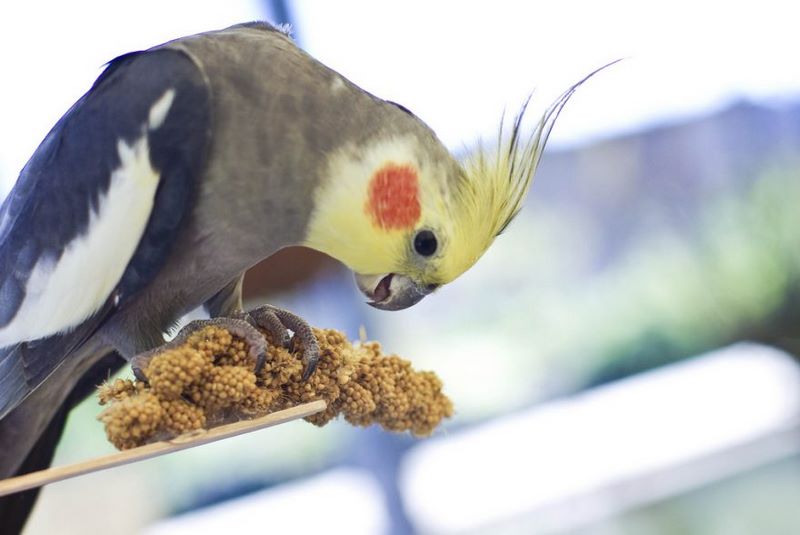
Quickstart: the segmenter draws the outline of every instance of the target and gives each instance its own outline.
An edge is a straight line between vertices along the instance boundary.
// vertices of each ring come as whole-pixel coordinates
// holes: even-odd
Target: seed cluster
[[[119,449],[125,449],[199,429],[245,418],[258,416],[306,402],[322,399],[327,402],[327,410],[305,418],[310,422],[321,426],[340,415],[353,425],[366,426],[376,423],[391,431],[408,431],[417,436],[430,435],[443,418],[452,416],[453,404],[442,392],[442,383],[434,373],[413,371],[409,362],[394,355],[384,356],[377,342],[351,344],[342,333],[334,330],[313,329],[320,347],[320,359],[315,373],[306,381],[302,380],[303,365],[300,359],[303,349],[298,339],[292,339],[289,349],[268,344],[266,363],[257,375],[246,343],[223,328],[209,325],[196,331],[180,346],[164,350],[153,357],[144,371],[150,383],[118,379],[100,386],[97,393],[100,403],[109,406],[99,416],[110,441]]]

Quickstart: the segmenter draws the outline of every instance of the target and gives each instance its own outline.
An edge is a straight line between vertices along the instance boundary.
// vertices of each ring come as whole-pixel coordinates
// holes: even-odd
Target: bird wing
[[[158,49],[124,55],[112,61],[92,87],[55,125],[30,159],[0,210],[0,418],[37,386],[118,307],[150,281],[163,264],[191,203],[205,160],[211,134],[210,92],[204,74],[188,55],[178,50]],[[49,355],[23,348],[47,337],[62,337],[69,342]],[[81,337],[67,334],[77,330]]]

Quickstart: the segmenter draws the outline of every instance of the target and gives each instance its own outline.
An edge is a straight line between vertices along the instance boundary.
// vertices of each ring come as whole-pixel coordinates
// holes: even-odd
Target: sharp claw
[[[303,381],[308,380],[317,368],[320,350],[318,343],[311,327],[304,320],[292,314],[290,320],[292,324],[287,326],[292,329],[303,346],[303,357],[304,369],[302,377]]]
[[[320,352],[318,343],[311,327],[306,321],[291,312],[269,305],[265,305],[250,312],[252,318],[263,328],[269,331],[284,347],[288,347],[290,340],[287,329],[292,329],[295,337],[303,344],[303,358],[304,368],[302,379],[307,380],[316,370]]]
[[[207,326],[217,326],[227,330],[233,335],[242,338],[248,346],[248,354],[254,363],[256,372],[260,371],[265,364],[267,347],[265,339],[257,329],[244,319],[220,317],[207,320],[195,320],[189,323],[170,341],[149,351],[134,356],[131,360],[131,366],[135,377],[142,382],[149,383],[143,370],[147,367],[151,358],[161,352],[182,345],[195,332]]]
[[[306,349],[303,356],[304,368],[302,376],[302,381],[307,381],[316,370],[319,358],[319,350],[318,346],[313,350]]]
[[[260,374],[263,369],[266,362],[266,354],[264,353],[260,353],[257,358],[256,361],[255,368],[254,370],[256,375]]]
[[[149,385],[149,381],[144,371],[148,366],[153,356],[154,356],[165,348],[169,347],[168,343],[163,345],[136,355],[130,361],[132,370],[136,379]]]
[[[247,343],[249,356],[253,359],[256,373],[260,373],[266,363],[267,351],[267,341],[255,327],[260,327],[270,333],[277,344],[288,347],[291,340],[287,329],[292,329],[296,338],[302,343],[303,351],[302,359],[304,366],[302,377],[303,381],[308,380],[315,371],[318,365],[320,349],[311,327],[305,320],[287,311],[266,305],[249,312],[241,312],[230,318],[223,317],[206,320],[195,320],[186,325],[173,340],[153,350],[138,355],[132,359],[131,364],[135,378],[146,383],[148,381],[143,369],[155,353],[184,343],[189,336],[199,329],[211,325],[226,329],[232,334],[241,338]]]
[[[142,369],[137,366],[132,366],[132,370],[134,375],[136,379],[144,383],[149,384],[149,382],[147,378]]]
[[[304,366],[302,377],[303,382],[308,380],[315,371],[318,365],[320,354],[320,348],[317,340],[310,328],[307,331],[303,330],[296,333],[302,344],[303,348],[303,354],[302,359]]]

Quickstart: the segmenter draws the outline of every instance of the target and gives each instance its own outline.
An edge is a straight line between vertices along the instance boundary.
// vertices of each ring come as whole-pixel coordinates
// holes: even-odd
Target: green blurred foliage
[[[744,191],[728,193],[710,201],[703,212],[695,235],[689,236],[667,231],[638,245],[621,263],[613,285],[625,296],[619,298],[634,304],[631,314],[619,315],[611,305],[610,314],[598,332],[600,369],[594,373],[593,382],[602,382],[647,369],[740,340],[754,340],[778,345],[797,337],[800,330],[798,292],[800,281],[800,179],[798,170],[774,170],[765,173]]]
[[[754,179],[704,197],[694,217],[681,226],[664,220],[661,205],[653,204],[647,223],[634,230],[615,256],[598,269],[596,259],[604,253],[599,222],[583,210],[535,200],[472,270],[441,292],[441,297],[420,304],[426,314],[407,314],[399,331],[393,320],[373,334],[391,350],[413,358],[418,367],[437,369],[455,400],[462,420],[484,418],[539,400],[633,374],[741,340],[761,341],[791,350],[792,338],[798,338],[800,305],[800,171],[795,167],[771,167]]]

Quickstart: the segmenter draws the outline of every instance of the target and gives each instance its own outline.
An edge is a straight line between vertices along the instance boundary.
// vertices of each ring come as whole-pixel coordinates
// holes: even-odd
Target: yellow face
[[[527,102],[514,120],[510,134],[506,137],[501,123],[498,145],[488,152],[478,149],[462,168],[433,137],[421,140],[413,136],[385,138],[364,147],[345,147],[329,157],[326,177],[315,192],[314,207],[304,244],[324,252],[348,265],[355,272],[359,287],[377,308],[393,310],[413,305],[436,288],[452,281],[475,263],[518,212],[527,193],[551,128],[560,110],[577,85],[565,93],[547,109],[530,135],[522,138],[521,125]]]
[[[329,157],[326,177],[315,192],[314,207],[304,244],[324,252],[348,265],[356,274],[358,285],[377,308],[393,310],[413,305],[437,287],[452,281],[475,263],[518,212],[528,191],[553,125],[563,107],[577,88],[604,66],[568,89],[545,110],[528,136],[522,136],[522,124],[529,101],[524,102],[507,135],[501,120],[497,146],[487,152],[479,148],[462,168],[431,134],[427,137],[402,136],[380,139],[365,147],[345,147]]]
[[[361,289],[378,308],[403,308],[416,302],[437,287],[450,281],[461,272],[454,273],[448,252],[453,249],[454,226],[458,223],[451,215],[458,201],[451,193],[452,185],[457,183],[460,166],[448,156],[435,162],[411,136],[380,141],[365,150],[355,151],[343,150],[329,158],[328,177],[315,193],[315,209],[309,226],[305,244],[326,253],[343,262],[355,272]]]

